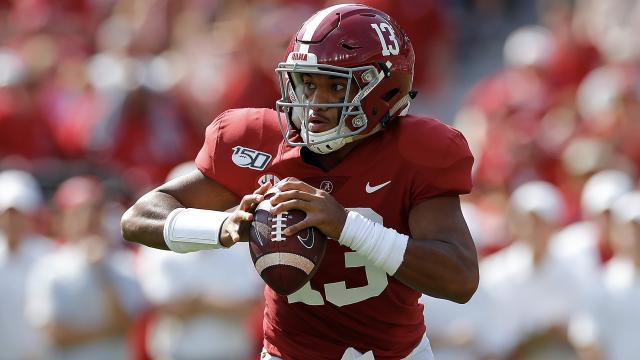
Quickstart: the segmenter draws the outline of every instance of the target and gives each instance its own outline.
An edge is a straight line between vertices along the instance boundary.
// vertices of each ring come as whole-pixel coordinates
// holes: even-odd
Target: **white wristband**
[[[175,252],[184,253],[202,250],[224,248],[224,246],[219,242],[219,238],[222,226],[227,217],[231,215],[230,213],[208,210],[189,208],[177,208],[172,211],[164,222],[163,237],[169,249]]]
[[[372,221],[353,211],[348,211],[347,218],[338,242],[354,250],[369,259],[377,266],[381,268],[391,275],[395,274],[403,260],[409,237],[399,233],[393,229],[387,228],[382,225]]]

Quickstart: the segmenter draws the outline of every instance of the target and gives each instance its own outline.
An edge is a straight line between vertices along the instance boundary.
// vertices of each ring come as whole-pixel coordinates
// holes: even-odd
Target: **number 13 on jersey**
[[[325,295],[327,301],[337,306],[343,306],[357,303],[376,296],[380,295],[388,285],[387,273],[375,266],[368,260],[354,252],[345,252],[345,268],[364,267],[367,280],[367,284],[361,287],[347,288],[345,281],[324,284]],[[325,300],[320,292],[312,289],[308,281],[301,289],[292,294],[287,297],[289,303],[301,302],[308,305],[325,305]],[[347,210],[358,212],[361,215],[381,224],[383,223],[382,217],[370,208],[351,208]]]

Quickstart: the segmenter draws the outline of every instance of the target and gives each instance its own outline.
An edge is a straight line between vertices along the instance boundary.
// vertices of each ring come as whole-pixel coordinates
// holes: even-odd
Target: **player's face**
[[[347,90],[348,79],[342,77],[314,74],[302,74],[303,92],[305,98],[313,104],[343,103],[347,99],[352,99],[357,92],[356,86],[352,85],[348,95]],[[323,132],[331,129],[338,125],[341,109],[340,107],[327,107],[311,106],[309,117],[308,130],[315,133]]]

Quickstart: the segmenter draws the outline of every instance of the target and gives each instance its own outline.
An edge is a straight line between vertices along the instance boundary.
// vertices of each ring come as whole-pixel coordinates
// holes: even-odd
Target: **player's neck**
[[[304,161],[309,164],[317,167],[327,172],[331,170],[340,164],[348,155],[351,151],[355,145],[355,143],[348,143],[341,148],[333,152],[326,154],[318,154],[313,152],[306,148],[302,148],[301,154]]]

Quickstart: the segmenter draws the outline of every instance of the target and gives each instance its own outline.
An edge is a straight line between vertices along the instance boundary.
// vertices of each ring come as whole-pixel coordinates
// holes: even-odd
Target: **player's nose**
[[[310,102],[311,102],[311,109],[315,111],[322,111],[327,110],[327,106],[322,106],[333,102],[333,101],[328,94],[328,92],[318,89],[314,94]]]

